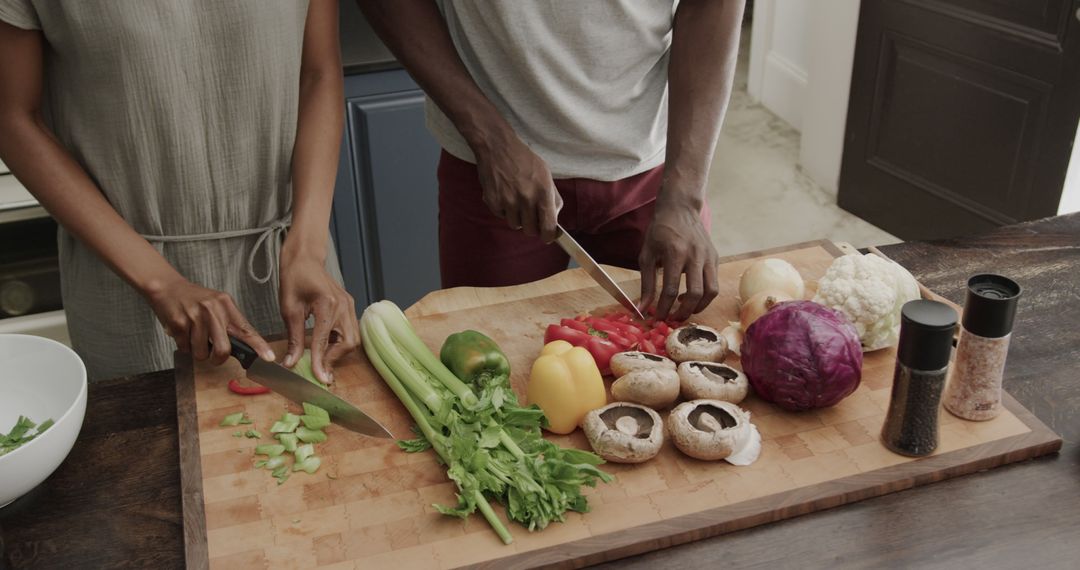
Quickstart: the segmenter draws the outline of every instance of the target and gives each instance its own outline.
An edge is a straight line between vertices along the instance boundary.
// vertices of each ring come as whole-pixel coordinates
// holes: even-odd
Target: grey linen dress
[[[300,62],[308,1],[291,0],[104,0],[0,0],[0,20],[22,29],[40,29],[45,37],[46,86],[43,104],[49,126],[124,219],[157,248],[180,273],[193,282],[229,293],[260,333],[269,334],[283,329],[277,302],[279,248],[289,221],[291,205],[291,159],[297,124]],[[59,239],[63,299],[74,348],[84,360],[92,380],[170,368],[174,346],[145,300],[81,243],[61,229]],[[331,253],[327,265],[340,281],[336,258]]]

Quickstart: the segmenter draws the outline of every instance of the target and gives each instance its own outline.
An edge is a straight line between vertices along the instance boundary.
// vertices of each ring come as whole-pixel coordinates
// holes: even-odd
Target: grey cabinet
[[[346,102],[346,125],[335,191],[332,226],[346,287],[356,300],[359,311],[373,301],[389,298],[404,309],[429,292],[439,288],[436,167],[440,148],[425,127],[423,93],[402,69],[346,76],[345,80]]]

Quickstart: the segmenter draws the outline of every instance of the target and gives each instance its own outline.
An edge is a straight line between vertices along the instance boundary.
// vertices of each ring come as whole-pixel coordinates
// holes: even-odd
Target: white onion
[[[791,297],[781,292],[771,291],[765,291],[755,295],[747,300],[742,306],[740,310],[740,323],[743,332],[747,331],[750,325],[769,310],[779,303],[793,300]]]
[[[745,303],[754,296],[766,291],[772,291],[782,293],[793,299],[803,299],[805,292],[805,287],[802,277],[792,264],[784,260],[776,258],[767,258],[755,262],[740,276],[739,294],[741,301]]]

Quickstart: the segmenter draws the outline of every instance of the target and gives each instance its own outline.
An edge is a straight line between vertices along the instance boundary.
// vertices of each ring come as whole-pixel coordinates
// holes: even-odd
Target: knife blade
[[[556,241],[569,256],[577,262],[579,266],[585,270],[602,288],[624,307],[641,320],[645,320],[644,316],[633,302],[621,288],[571,235],[563,229],[561,225],[557,225],[557,234]]]
[[[373,437],[393,438],[392,434],[378,422],[353,405],[323,388],[282,366],[259,358],[255,351],[241,340],[230,337],[231,345],[231,355],[238,359],[248,373],[249,378],[294,402],[301,404],[305,402],[321,407],[329,413],[332,422],[352,431]]]

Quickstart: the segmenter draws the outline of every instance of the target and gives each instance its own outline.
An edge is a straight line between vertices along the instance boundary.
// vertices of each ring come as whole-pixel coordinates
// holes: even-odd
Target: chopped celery
[[[244,412],[238,412],[236,413],[230,414],[224,417],[218,426],[236,426],[240,424],[244,418]]]
[[[300,421],[300,417],[294,414],[289,413],[285,413],[280,420],[274,423],[270,431],[272,433],[290,433],[295,431],[299,425]]]
[[[254,422],[250,419],[243,416],[239,422],[239,424],[244,425],[252,424]]]
[[[323,418],[318,416],[306,415],[301,416],[301,420],[306,428],[313,430],[322,430],[330,424],[329,418]]]
[[[244,437],[244,432],[240,431],[237,431],[232,434],[233,437],[238,438]]]
[[[247,430],[243,435],[248,438],[259,439],[263,437],[260,431],[254,430]]]
[[[327,427],[330,423],[330,416],[326,410],[316,405],[305,402],[303,404],[304,414],[300,419],[306,427],[313,430],[319,430]]]
[[[315,430],[302,426],[301,426],[296,429],[295,434],[301,442],[308,443],[320,443],[326,441],[327,437],[325,433],[321,430]]]
[[[285,450],[285,446],[278,444],[263,444],[257,446],[255,449],[255,454],[260,455],[266,455],[270,457],[276,457],[282,455]]]
[[[292,433],[280,433],[276,435],[276,437],[284,447],[286,452],[295,452],[297,449],[298,439],[296,435]]]
[[[304,410],[304,414],[307,415],[321,417],[327,419],[330,417],[326,410],[316,405],[306,402],[302,404]]]
[[[265,467],[268,461],[266,460],[259,460],[255,462],[254,466],[257,468],[261,468]]]
[[[7,435],[0,432],[0,457],[31,441],[54,424],[53,419],[48,419],[39,426],[27,417],[23,416],[19,416],[16,423]],[[32,434],[29,432],[36,427],[36,431]]]
[[[295,461],[299,463],[314,455],[314,448],[312,444],[305,444],[300,446],[296,449],[294,453]]]
[[[275,470],[283,467],[287,468],[286,463],[286,458],[283,456],[275,456],[268,459],[264,465],[266,469]]]
[[[321,464],[321,458],[314,456],[312,456],[305,459],[304,461],[295,463],[292,468],[293,471],[304,471],[309,474],[313,474],[317,471]]]

